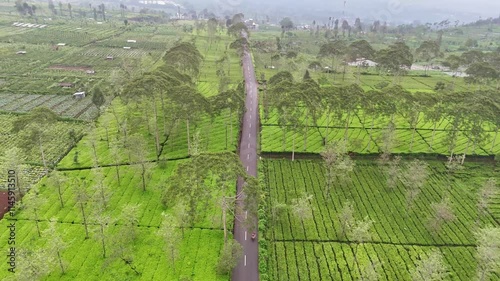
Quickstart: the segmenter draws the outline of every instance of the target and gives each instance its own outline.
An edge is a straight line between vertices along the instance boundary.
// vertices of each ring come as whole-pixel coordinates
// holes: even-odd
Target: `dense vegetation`
[[[371,24],[330,18],[328,23],[297,27],[290,17],[282,20],[279,27],[264,23],[257,32],[241,13],[221,20],[205,10],[201,20],[168,20],[166,12],[132,11],[121,3],[118,11],[103,5],[77,8],[52,2],[39,8],[18,2],[0,7],[0,168],[17,170],[17,204],[13,213],[0,221],[2,245],[8,247],[9,224],[16,222],[17,273],[12,276],[5,261],[0,267],[0,279],[41,280],[228,280],[242,253],[231,232],[236,212],[249,211],[244,230],[254,231],[258,225],[260,280],[480,280],[498,280],[500,200],[497,163],[500,150],[499,96],[500,50],[497,21],[452,27],[449,22],[429,25],[391,27],[377,20]],[[236,155],[246,94],[240,58],[244,44],[250,44],[260,83],[260,160],[258,181],[248,176]],[[235,184],[237,177],[247,181],[242,193],[236,194]],[[86,91],[87,97],[74,98],[72,93]],[[241,37],[241,31],[252,33],[248,40]],[[0,182],[5,190],[5,177]]]

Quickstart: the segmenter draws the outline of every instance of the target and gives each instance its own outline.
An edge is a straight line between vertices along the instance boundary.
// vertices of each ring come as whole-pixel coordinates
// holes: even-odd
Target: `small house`
[[[95,71],[93,70],[86,70],[86,74],[95,74]]]
[[[107,55],[106,60],[112,60],[115,58],[112,56],[108,56]]]
[[[127,40],[127,43],[136,43],[136,40]]]
[[[132,48],[130,47],[123,47],[123,49],[127,49],[127,50]]]
[[[359,58],[352,62],[349,62],[348,65],[353,66],[370,67],[374,67],[378,65],[378,63],[374,62],[374,61],[363,58]]]
[[[66,43],[58,43],[57,46],[66,46]]]
[[[16,54],[20,55],[24,55],[28,52],[24,51],[19,51],[17,52],[16,53]]]
[[[84,92],[76,92],[78,93],[74,93],[73,96],[73,97],[77,99],[81,99],[85,98],[86,93]]]

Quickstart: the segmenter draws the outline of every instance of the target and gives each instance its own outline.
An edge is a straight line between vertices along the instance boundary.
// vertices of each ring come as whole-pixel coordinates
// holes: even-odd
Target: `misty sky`
[[[452,20],[470,21],[474,21],[480,18],[497,17],[500,15],[500,0],[346,0],[344,8],[344,0],[232,0],[178,0],[178,2],[190,2],[210,6],[210,2],[220,8],[234,11],[241,7],[255,12],[255,14],[260,13],[272,14],[276,16],[289,16],[294,18],[301,17],[305,20],[319,16],[323,17],[327,14],[334,16],[344,15],[348,17],[361,17],[366,19],[383,18],[390,22],[410,22],[414,20],[419,20],[423,22],[430,21],[438,21],[446,19]]]

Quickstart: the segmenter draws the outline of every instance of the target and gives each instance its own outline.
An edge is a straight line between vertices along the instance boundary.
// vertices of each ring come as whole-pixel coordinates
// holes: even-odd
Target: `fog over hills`
[[[410,23],[416,20],[423,22],[433,22],[448,19],[452,21],[459,20],[463,22],[475,21],[480,18],[497,17],[500,13],[500,1],[496,0],[389,0],[312,0],[305,1],[300,0],[178,0],[177,2],[187,7],[193,7],[197,10],[207,8],[218,13],[244,12],[249,17],[268,15],[273,19],[289,16],[304,23],[314,20],[320,20],[330,16],[351,18],[358,17],[368,20],[376,18],[386,20],[391,23]]]

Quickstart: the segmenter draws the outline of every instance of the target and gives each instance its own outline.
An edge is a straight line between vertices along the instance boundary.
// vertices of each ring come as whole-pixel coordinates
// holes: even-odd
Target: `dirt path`
[[[242,59],[242,63],[246,86],[246,98],[245,105],[246,111],[243,116],[241,141],[239,154],[242,163],[250,175],[257,176],[257,139],[259,119],[258,108],[257,85],[254,68],[249,50],[246,46]],[[251,234],[241,223],[246,217],[246,211],[242,211],[237,214],[239,219],[235,219],[234,232],[234,237],[243,247],[243,255],[237,266],[233,271],[232,278],[233,281],[259,281],[258,262],[258,237],[253,241],[251,238]],[[238,194],[242,190],[243,181],[238,179],[237,188]]]

